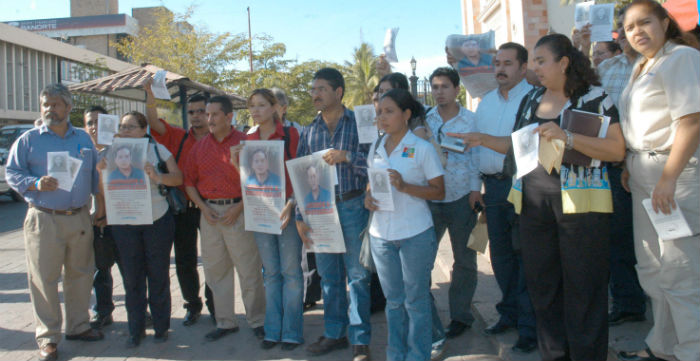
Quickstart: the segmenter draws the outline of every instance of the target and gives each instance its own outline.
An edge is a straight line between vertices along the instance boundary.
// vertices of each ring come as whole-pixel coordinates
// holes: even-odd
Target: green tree
[[[372,94],[374,89],[378,83],[379,78],[377,74],[376,64],[377,60],[373,50],[372,46],[364,42],[360,44],[361,45],[353,50],[353,63],[345,61],[346,75],[346,93],[344,97],[344,101],[347,106],[361,105],[371,103]]]

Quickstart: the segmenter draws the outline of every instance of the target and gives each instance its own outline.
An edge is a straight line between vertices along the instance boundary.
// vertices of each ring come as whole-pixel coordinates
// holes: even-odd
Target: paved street
[[[213,343],[204,342],[204,334],[214,327],[208,316],[203,316],[196,325],[186,328],[181,325],[185,312],[175,274],[174,259],[171,263],[171,283],[173,308],[170,338],[166,344],[153,344],[152,339],[153,330],[149,330],[148,335],[140,347],[134,350],[126,350],[123,346],[127,338],[126,316],[122,283],[115,266],[113,270],[114,279],[115,323],[105,328],[105,341],[90,343],[63,340],[59,345],[59,359],[90,360],[143,360],[160,359],[183,360],[217,360],[221,359],[244,360],[304,360],[309,358],[302,347],[290,352],[282,352],[279,347],[266,351],[259,349],[259,343],[245,323],[239,289],[236,293],[236,308],[242,330]],[[21,231],[26,205],[12,202],[9,197],[0,197],[0,360],[36,360],[37,350],[34,338],[33,319],[27,285],[23,237]],[[478,318],[472,329],[448,344],[445,357],[451,360],[499,360],[493,342],[481,334],[484,327],[483,321]],[[451,264],[451,252],[448,239],[443,239],[433,274],[434,290],[443,323],[448,323],[447,303],[448,268]],[[382,312],[372,315],[372,359],[385,360],[386,330],[385,316]],[[306,345],[313,342],[322,334],[322,309],[319,305],[304,316]],[[493,292],[482,290],[482,284],[492,288],[495,283],[490,272],[490,265],[480,256],[480,283],[474,303],[487,303]],[[352,359],[350,349],[334,352],[324,357],[312,358],[319,361]],[[482,269],[489,271],[482,273]]]

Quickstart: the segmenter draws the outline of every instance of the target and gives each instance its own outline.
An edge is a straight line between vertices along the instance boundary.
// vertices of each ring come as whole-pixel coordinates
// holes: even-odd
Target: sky
[[[459,0],[356,0],[352,1],[336,0],[231,0],[227,1],[215,0],[119,0],[119,13],[130,15],[132,7],[164,6],[177,13],[182,13],[191,5],[195,6],[194,15],[190,22],[195,26],[217,33],[247,33],[247,6],[251,8],[251,25],[253,34],[266,34],[272,37],[274,42],[283,42],[287,48],[286,58],[301,61],[313,59],[341,63],[351,60],[353,49],[363,41],[373,46],[376,55],[382,53],[384,37],[387,28],[398,27],[399,31],[396,40],[396,47],[399,63],[392,64],[393,69],[410,75],[409,61],[413,55],[418,63],[416,72],[419,77],[426,77],[437,67],[446,65],[444,49],[445,39],[449,34],[462,34],[461,4]],[[2,11],[0,21],[70,17],[70,0],[0,0]]]

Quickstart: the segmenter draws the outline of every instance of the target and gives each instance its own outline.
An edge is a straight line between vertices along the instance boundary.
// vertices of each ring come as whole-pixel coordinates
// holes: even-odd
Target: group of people
[[[525,353],[538,349],[543,360],[607,360],[609,325],[645,319],[645,293],[650,296],[654,325],[641,352],[620,352],[620,360],[700,360],[700,338],[700,53],[697,40],[682,32],[663,7],[651,0],[634,0],[621,15],[617,50],[596,66],[566,35],[550,34],[538,40],[530,61],[525,46],[511,42],[501,45],[491,61],[498,88],[484,95],[475,114],[459,105],[460,74],[449,66],[436,69],[429,78],[436,106],[427,109],[410,94],[406,77],[394,72],[380,79],[374,93],[379,139],[371,144],[359,144],[354,113],[342,104],[346,84],[339,70],[324,67],[315,73],[309,92],[318,115],[303,129],[285,119],[286,98],[279,90],[257,89],[249,95],[247,105],[255,125],[245,134],[232,127],[233,107],[228,97],[195,95],[187,101],[190,129],[177,128],[158,118],[155,100],[147,81],[146,115],[132,110],[120,117],[118,137],[150,139],[142,176],[151,183],[152,225],[107,225],[102,174],[107,148],[97,144],[97,121],[104,108],[93,107],[84,111],[85,132],[70,125],[71,94],[63,85],[49,85],[40,93],[42,124],[21,136],[11,149],[6,172],[8,182],[29,204],[24,226],[29,284],[41,361],[57,359],[62,323],[58,287],[62,268],[67,340],[97,341],[104,337],[99,329],[113,322],[111,266],[116,263],[124,280],[129,335],[126,347],[138,347],[150,326],[155,331],[154,342],[167,342],[171,315],[169,260],[174,244],[176,271],[187,311],[182,324],[195,325],[205,304],[217,327],[204,337],[212,342],[239,330],[234,307],[234,267],[238,273],[247,323],[261,341],[260,348],[292,350],[304,343],[303,323],[306,249],[314,242],[313,232],[296,206],[297,200],[285,170],[286,201],[280,216],[280,234],[245,231],[238,156],[245,140],[282,140],[285,144],[284,161],[324,150],[323,161],[337,168],[337,186],[326,198],[334,197],[346,253],[315,253],[315,267],[322,283],[324,335],[305,348],[312,357],[352,346],[352,360],[370,360],[372,272],[359,261],[364,241],[368,243],[386,304],[388,360],[429,360],[441,356],[447,339],[459,336],[474,324],[471,305],[477,282],[476,254],[466,243],[480,213],[486,216],[492,267],[502,295],[496,307],[501,319],[483,331],[490,336],[516,328],[519,337],[512,350]],[[566,149],[603,161],[600,167],[563,164],[561,172],[540,166],[518,180],[510,133],[533,123],[542,141],[560,140]],[[444,328],[430,292],[431,275],[440,239],[448,231],[454,258],[449,295],[449,324]],[[641,204],[649,197],[656,212],[683,211],[693,235],[677,239],[660,239]],[[591,137],[561,129],[561,117],[568,108],[609,116],[611,122],[604,137]],[[47,175],[47,152],[65,151],[82,162],[71,191],[59,190],[57,180]],[[378,208],[367,179],[368,168],[388,171],[394,208],[390,211]],[[265,153],[252,153],[250,185],[282,182],[281,175],[272,182]],[[186,192],[188,206],[176,214],[168,209],[165,186]],[[131,176],[130,155],[126,147],[110,179]],[[197,261],[198,230],[205,278],[205,302],[201,301]],[[570,172],[601,177],[600,182],[583,181],[571,187],[562,178]],[[94,285],[96,302],[90,319],[90,292]],[[525,78],[532,70],[539,81],[533,87]],[[464,149],[443,146],[457,139],[463,141]],[[608,314],[608,288],[614,302]]]

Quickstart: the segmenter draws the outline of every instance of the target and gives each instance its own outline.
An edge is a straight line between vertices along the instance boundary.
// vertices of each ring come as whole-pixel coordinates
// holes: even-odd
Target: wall
[[[118,0],[70,0],[71,12],[71,17],[75,17],[96,15],[117,14],[118,12]]]

